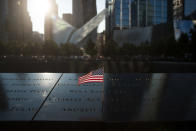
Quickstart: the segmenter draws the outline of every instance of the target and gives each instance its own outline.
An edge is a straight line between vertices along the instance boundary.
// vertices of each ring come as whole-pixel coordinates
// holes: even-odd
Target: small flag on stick
[[[100,83],[104,82],[104,68],[102,68],[92,71],[89,73],[83,76],[79,77],[78,81],[78,85],[80,85],[85,83],[89,83],[96,82]]]

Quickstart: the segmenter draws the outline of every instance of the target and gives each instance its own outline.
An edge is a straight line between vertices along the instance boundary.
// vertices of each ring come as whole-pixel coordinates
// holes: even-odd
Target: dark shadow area
[[[8,101],[6,93],[4,89],[4,85],[3,84],[1,76],[0,78],[0,111],[4,111],[8,109]]]
[[[167,82],[165,83],[165,87],[162,93],[162,95],[159,108],[158,119],[160,119],[162,121],[182,121],[182,120],[186,121],[190,121],[194,119],[196,114],[194,113],[195,111],[195,105],[196,107],[195,98],[196,89],[195,86],[195,76],[192,74],[184,74],[184,76],[176,74],[168,74]]]
[[[194,63],[173,62],[159,62],[139,61],[110,61],[90,60],[66,60],[58,61],[58,60],[54,58],[55,59],[47,59],[41,62],[32,60],[22,61],[17,60],[11,61],[8,60],[3,62],[0,62],[0,72],[3,73],[36,73],[40,72],[40,73],[44,72],[63,73],[85,73],[98,68],[102,65],[104,65],[105,71],[105,73],[196,73],[196,64]]]
[[[144,95],[148,90],[149,82],[144,81],[140,82],[135,79],[145,79],[143,78],[147,76],[144,74],[134,74],[130,75],[126,74],[107,74],[106,76],[105,74],[104,93],[104,106],[103,104],[104,110],[103,115],[105,123],[106,122],[120,122],[118,123],[124,122],[128,122],[135,121],[139,120]],[[151,77],[150,74],[149,77]]]
[[[2,130],[17,130],[24,131],[28,130],[31,131],[40,130],[38,131],[44,130],[51,131],[55,130],[58,131],[70,130],[87,131],[112,131],[131,131],[129,130],[138,131],[184,131],[192,131],[196,129],[195,124],[195,122],[188,122],[190,123],[182,122],[177,122],[167,123],[165,122],[161,123],[151,122],[145,123],[143,122],[127,123],[122,124],[118,123],[110,123],[94,122],[96,123],[88,122],[9,122],[11,123],[2,122],[4,123],[0,123],[0,126]]]

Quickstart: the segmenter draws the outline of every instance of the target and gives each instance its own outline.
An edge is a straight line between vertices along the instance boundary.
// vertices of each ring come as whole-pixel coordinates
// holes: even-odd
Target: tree
[[[120,47],[119,51],[119,55],[124,56],[131,56],[135,54],[136,52],[136,48],[137,48],[134,44],[126,43],[125,43],[121,46],[123,47]]]
[[[15,41],[11,41],[6,44],[7,52],[7,53],[13,55],[17,55],[15,56],[23,54],[24,46],[25,43],[23,42]]]
[[[5,55],[7,52],[6,46],[5,43],[4,43],[0,41],[0,55]]]
[[[53,41],[46,41],[44,45],[43,46],[43,51],[45,55],[50,55],[57,56],[59,53],[59,48],[57,44]]]
[[[146,55],[150,54],[150,45],[148,41],[145,42],[140,44],[140,46],[138,48],[139,51],[138,52],[139,54]]]
[[[61,51],[61,55],[65,56],[69,56],[67,57],[72,56],[81,56],[83,54],[80,48],[78,47],[76,47],[78,46],[73,44],[67,43],[66,44],[62,44],[60,47]]]
[[[97,49],[96,44],[90,40],[90,42],[89,40],[85,46],[84,45],[85,52],[91,56],[96,56],[98,52]]]
[[[190,51],[190,47],[188,35],[184,33],[182,33],[177,43],[178,49],[177,48],[176,53],[179,55],[177,56],[184,57],[185,53],[189,53]]]
[[[106,43],[104,47],[104,56],[108,56],[112,57],[113,56],[117,56],[119,53],[119,47],[117,43],[112,40],[108,40],[107,42],[106,40]]]
[[[30,56],[31,55],[41,55],[42,53],[42,48],[43,44],[41,43],[33,42],[29,42],[24,45],[24,50],[23,51],[24,55]]]
[[[196,61],[196,25],[193,30],[191,30],[190,34],[191,32],[191,49],[192,47],[191,53],[192,51],[194,61]]]

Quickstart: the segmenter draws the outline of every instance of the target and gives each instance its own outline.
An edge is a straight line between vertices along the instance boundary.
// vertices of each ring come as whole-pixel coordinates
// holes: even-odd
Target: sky
[[[44,33],[44,19],[45,13],[49,7],[50,6],[45,3],[47,3],[46,1],[48,0],[28,0],[28,11],[32,21],[33,25],[33,31],[38,31],[36,32]],[[59,16],[60,17],[62,18],[62,14],[65,13],[72,13],[72,0],[56,0],[57,4],[58,4]],[[98,13],[102,11],[105,7],[105,0],[97,0],[97,9]],[[103,32],[101,31],[105,30],[105,21],[104,21],[99,25],[98,32]]]

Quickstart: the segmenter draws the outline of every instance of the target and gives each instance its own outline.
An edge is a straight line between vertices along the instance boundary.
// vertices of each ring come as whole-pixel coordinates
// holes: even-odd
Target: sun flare
[[[36,30],[40,32],[40,33],[44,33],[44,18],[46,14],[50,9],[51,8],[50,5],[49,0],[28,0],[28,10],[31,17],[32,23],[33,21],[33,26],[34,30]]]
[[[29,11],[31,14],[38,15],[44,15],[49,11],[50,7],[49,1],[47,0],[29,0],[30,4],[29,5]]]

